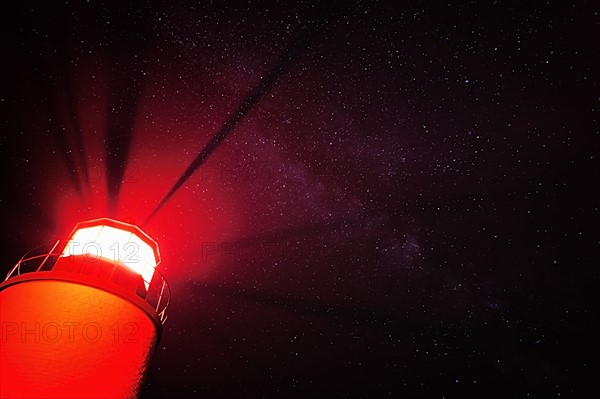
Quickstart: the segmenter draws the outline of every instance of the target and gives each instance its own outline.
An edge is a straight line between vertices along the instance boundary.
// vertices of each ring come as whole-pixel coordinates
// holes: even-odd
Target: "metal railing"
[[[61,241],[60,240],[53,244],[40,246],[25,254],[8,273],[5,280],[28,273],[47,272],[52,271],[56,262],[63,253],[59,250]],[[143,299],[154,309],[161,324],[164,324],[167,318],[166,310],[170,302],[170,289],[164,277],[155,269],[151,281],[147,281],[140,276],[145,285],[145,292],[143,296],[138,294],[139,297]],[[110,281],[116,269],[123,268],[129,270],[125,265],[116,262],[112,262],[112,270],[106,279]],[[48,251],[43,249],[52,246]]]

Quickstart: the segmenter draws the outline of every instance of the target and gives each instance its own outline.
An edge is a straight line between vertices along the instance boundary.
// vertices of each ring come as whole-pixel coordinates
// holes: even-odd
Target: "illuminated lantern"
[[[157,244],[136,226],[109,219],[98,219],[78,224],[67,242],[58,242],[50,252],[20,260],[0,285],[0,398],[137,398],[166,316],[165,312],[169,301],[169,288],[165,281],[155,269],[160,260]]]

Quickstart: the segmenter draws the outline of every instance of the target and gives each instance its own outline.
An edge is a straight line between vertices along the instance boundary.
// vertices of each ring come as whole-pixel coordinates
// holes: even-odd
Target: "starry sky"
[[[594,1],[564,3],[509,1],[477,2],[293,2],[122,2],[111,4],[72,1],[43,6],[32,4],[2,5],[1,165],[3,170],[0,210],[4,273],[27,251],[68,234],[78,221],[107,216],[136,223],[159,243],[163,261],[158,270],[169,280],[173,298],[161,340],[150,367],[142,398],[187,397],[509,397],[576,395],[595,377],[592,351],[600,329],[596,311],[600,244],[593,220],[598,217],[598,174],[600,14]],[[229,132],[147,223],[143,223],[206,145],[227,126]]]

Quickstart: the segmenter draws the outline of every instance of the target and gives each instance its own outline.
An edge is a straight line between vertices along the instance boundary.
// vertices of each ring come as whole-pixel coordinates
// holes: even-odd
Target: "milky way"
[[[485,5],[446,2],[435,5],[370,4],[327,6],[305,1],[294,5],[216,2],[205,6],[180,3],[111,6],[88,3],[47,6],[1,6],[8,30],[3,34],[2,147],[2,237],[5,272],[29,249],[67,234],[77,221],[110,215],[142,224],[210,141],[240,108],[245,112],[144,228],[159,243],[163,261],[159,269],[170,283],[174,301],[146,383],[143,398],[245,395],[251,397],[466,397],[494,392],[505,397],[574,395],[591,380],[593,360],[587,348],[598,332],[598,321],[592,318],[597,281],[598,241],[590,226],[599,209],[590,191],[598,180],[598,60],[599,14],[593,4],[555,5],[500,1]],[[274,69],[277,75],[266,88],[259,85]]]

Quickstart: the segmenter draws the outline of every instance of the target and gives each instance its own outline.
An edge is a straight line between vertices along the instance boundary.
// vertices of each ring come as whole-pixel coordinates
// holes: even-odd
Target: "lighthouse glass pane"
[[[85,252],[93,255],[92,251],[98,248],[94,244],[103,226],[94,226],[92,227],[86,228],[78,230],[75,235],[73,235],[64,250],[61,256],[77,255],[81,255]]]
[[[110,226],[100,225],[81,229],[76,231],[65,248],[61,256],[78,255],[85,255],[94,258],[100,258],[123,265],[141,276],[147,289],[153,276],[156,263],[154,252],[151,246],[134,234],[128,231],[118,229]]]

